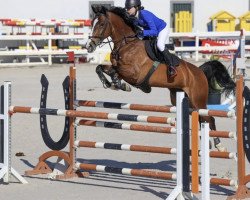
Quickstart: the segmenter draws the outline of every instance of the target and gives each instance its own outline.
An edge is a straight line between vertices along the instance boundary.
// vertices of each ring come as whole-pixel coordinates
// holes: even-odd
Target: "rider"
[[[137,34],[139,38],[148,37],[158,37],[157,42],[157,46],[159,50],[167,60],[164,62],[169,63],[168,72],[168,76],[172,77],[176,75],[176,71],[173,65],[173,61],[168,50],[165,46],[166,41],[169,41],[169,30],[167,25],[165,21],[157,17],[152,13],[150,11],[146,10],[142,7],[141,2],[140,0],[126,0],[125,5],[125,7],[129,15],[134,17],[136,18],[135,23],[137,25],[143,28],[144,30],[139,31],[139,33]],[[171,45],[166,45],[169,46]]]

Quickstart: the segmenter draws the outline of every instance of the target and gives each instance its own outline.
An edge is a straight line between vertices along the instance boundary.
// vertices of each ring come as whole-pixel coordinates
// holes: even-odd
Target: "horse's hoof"
[[[218,151],[221,152],[226,152],[227,151],[226,147],[223,147],[221,143],[217,143],[219,144],[215,145],[215,149],[216,147]]]
[[[116,87],[115,84],[112,83],[110,87],[109,88],[113,90],[118,90],[120,89]]]
[[[121,89],[124,91],[131,92],[132,89],[131,88],[128,84],[124,82],[124,83],[121,84]]]
[[[212,147],[212,143],[209,139],[209,148],[211,151]]]

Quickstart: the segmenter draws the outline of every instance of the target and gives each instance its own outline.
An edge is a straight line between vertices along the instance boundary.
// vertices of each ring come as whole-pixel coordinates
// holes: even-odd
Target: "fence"
[[[13,56],[26,56],[26,62],[22,63],[0,63],[0,66],[7,65],[12,65],[17,66],[24,65],[26,66],[31,64],[32,65],[46,64],[51,65],[52,63],[52,56],[66,56],[67,49],[53,50],[52,40],[83,40],[88,38],[88,33],[81,35],[50,35],[52,34],[46,35],[0,35],[0,41],[26,41],[26,48],[19,50],[8,50],[8,48],[0,50],[0,57]],[[224,41],[228,40],[237,41],[250,39],[250,31],[244,32],[242,36],[242,31],[237,31],[233,32],[200,32],[170,33],[170,37],[174,39],[178,39],[181,43],[179,47],[177,45],[175,49],[177,53],[182,53],[186,52],[195,53],[195,60],[198,61],[201,53],[207,51],[211,53],[216,52],[230,51],[233,54],[238,48],[238,43],[234,42],[230,44],[220,44],[220,42],[216,42],[214,46],[208,45],[204,46],[200,46],[200,41],[202,40],[209,39],[217,41]],[[109,46],[104,47],[92,54],[87,53],[86,49],[72,49],[76,55],[84,55],[89,57],[92,62],[96,63],[100,63],[104,61],[110,51]],[[38,41],[40,40],[47,41],[48,47],[47,49],[38,49],[36,46],[34,41]],[[41,62],[31,63],[29,57],[31,56],[35,56],[40,58]],[[184,46],[182,41],[194,41],[194,46]],[[250,45],[245,45],[245,50],[250,50]],[[48,62],[44,61],[43,57],[48,57]],[[249,57],[249,54],[245,54],[245,57]],[[30,50],[31,46],[33,47],[33,50]]]

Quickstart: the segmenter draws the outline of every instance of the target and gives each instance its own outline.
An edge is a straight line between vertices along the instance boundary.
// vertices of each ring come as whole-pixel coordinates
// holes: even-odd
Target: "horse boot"
[[[114,90],[120,90],[118,89],[129,92],[131,91],[131,87],[126,83],[125,82],[121,83],[121,79],[120,81],[119,76],[115,69],[112,68],[109,73],[110,76],[112,80],[112,83],[110,88]]]
[[[110,88],[112,85],[107,79],[104,75],[103,72],[102,65],[98,65],[96,68],[96,72],[99,78],[103,84],[103,87],[106,88]]]
[[[167,74],[168,78],[174,78],[172,77],[176,76],[177,72],[174,65],[173,66],[173,61],[171,57],[170,53],[168,49],[166,49],[162,52],[163,54],[163,55],[165,62],[168,66],[167,70]]]
[[[222,146],[220,139],[217,137],[218,138],[214,138],[214,145],[216,149],[220,152],[226,152],[227,151],[226,147]]]

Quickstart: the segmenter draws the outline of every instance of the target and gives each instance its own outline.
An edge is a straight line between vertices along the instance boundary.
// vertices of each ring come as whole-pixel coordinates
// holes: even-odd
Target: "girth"
[[[132,85],[135,87],[140,89],[144,92],[146,93],[150,93],[151,91],[151,86],[149,84],[149,80],[152,75],[158,67],[160,63],[161,62],[155,61],[154,62],[151,68],[147,74],[142,82],[138,84]]]

